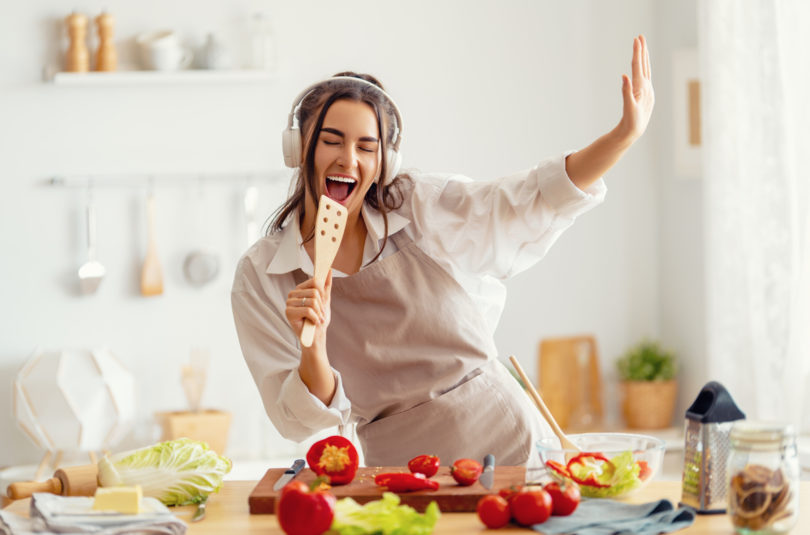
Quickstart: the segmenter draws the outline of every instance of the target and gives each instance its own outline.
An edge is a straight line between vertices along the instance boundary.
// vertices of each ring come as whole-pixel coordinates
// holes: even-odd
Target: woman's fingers
[[[632,80],[634,88],[640,87],[642,82],[642,77],[644,76],[642,62],[642,40],[638,37],[634,39],[632,65],[631,69],[632,75]]]
[[[649,56],[649,52],[645,38],[642,34],[640,37],[642,45],[643,54],[643,58],[644,74],[647,79],[651,81],[651,69]]]

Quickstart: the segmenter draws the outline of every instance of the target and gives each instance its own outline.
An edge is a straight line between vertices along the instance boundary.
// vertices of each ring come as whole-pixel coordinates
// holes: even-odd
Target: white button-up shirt
[[[493,181],[480,182],[456,175],[410,173],[413,181],[403,188],[403,205],[388,214],[389,235],[382,258],[398,250],[389,236],[402,231],[450,274],[469,294],[493,335],[505,303],[505,287],[501,281],[528,268],[541,259],[563,231],[572,224],[575,217],[603,201],[606,189],[602,178],[584,191],[575,186],[565,172],[565,154],[542,162],[531,170]],[[281,231],[262,238],[247,251],[238,264],[232,291],[232,306],[237,332],[244,357],[258,387],[268,415],[279,432],[288,439],[300,441],[323,429],[351,423],[351,403],[344,390],[339,371],[333,369],[337,384],[335,395],[328,406],[311,394],[299,376],[300,344],[285,316],[287,294],[295,287],[293,272],[299,268],[311,278],[314,266],[304,247],[297,217],[291,217]],[[379,252],[384,236],[384,223],[381,213],[364,203],[361,213],[368,230],[362,265],[366,264]],[[332,276],[346,276],[334,270]]]

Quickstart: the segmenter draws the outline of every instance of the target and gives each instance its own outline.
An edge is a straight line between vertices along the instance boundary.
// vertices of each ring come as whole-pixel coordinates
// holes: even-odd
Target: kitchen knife
[[[274,492],[279,490],[296,476],[301,470],[305,466],[306,462],[304,459],[297,459],[293,464],[291,468],[287,469],[282,475],[276,482],[273,487]]]
[[[494,471],[495,459],[492,454],[487,454],[484,458],[483,466],[483,471],[479,479],[480,483],[487,489],[491,489],[494,483]]]

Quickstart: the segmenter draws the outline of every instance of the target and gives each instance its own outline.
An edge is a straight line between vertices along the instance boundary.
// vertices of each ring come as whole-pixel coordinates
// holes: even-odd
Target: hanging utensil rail
[[[54,176],[46,181],[46,185],[56,187],[80,187],[85,188],[89,186],[96,188],[115,187],[134,188],[170,185],[179,186],[201,181],[210,182],[229,182],[235,184],[240,184],[239,179],[248,182],[256,181],[281,182],[290,179],[292,170],[266,170],[259,171],[220,172],[214,173],[205,172],[161,173],[104,173],[65,175]]]

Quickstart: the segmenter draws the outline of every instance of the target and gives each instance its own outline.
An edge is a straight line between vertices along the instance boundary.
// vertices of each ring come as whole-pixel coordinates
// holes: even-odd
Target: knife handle
[[[495,458],[493,454],[488,454],[484,457],[483,464],[484,468],[488,467],[489,466],[494,466],[495,462]]]
[[[302,470],[305,465],[306,461],[303,459],[298,459],[293,463],[292,467],[286,470],[285,473],[290,474],[298,474]]]

